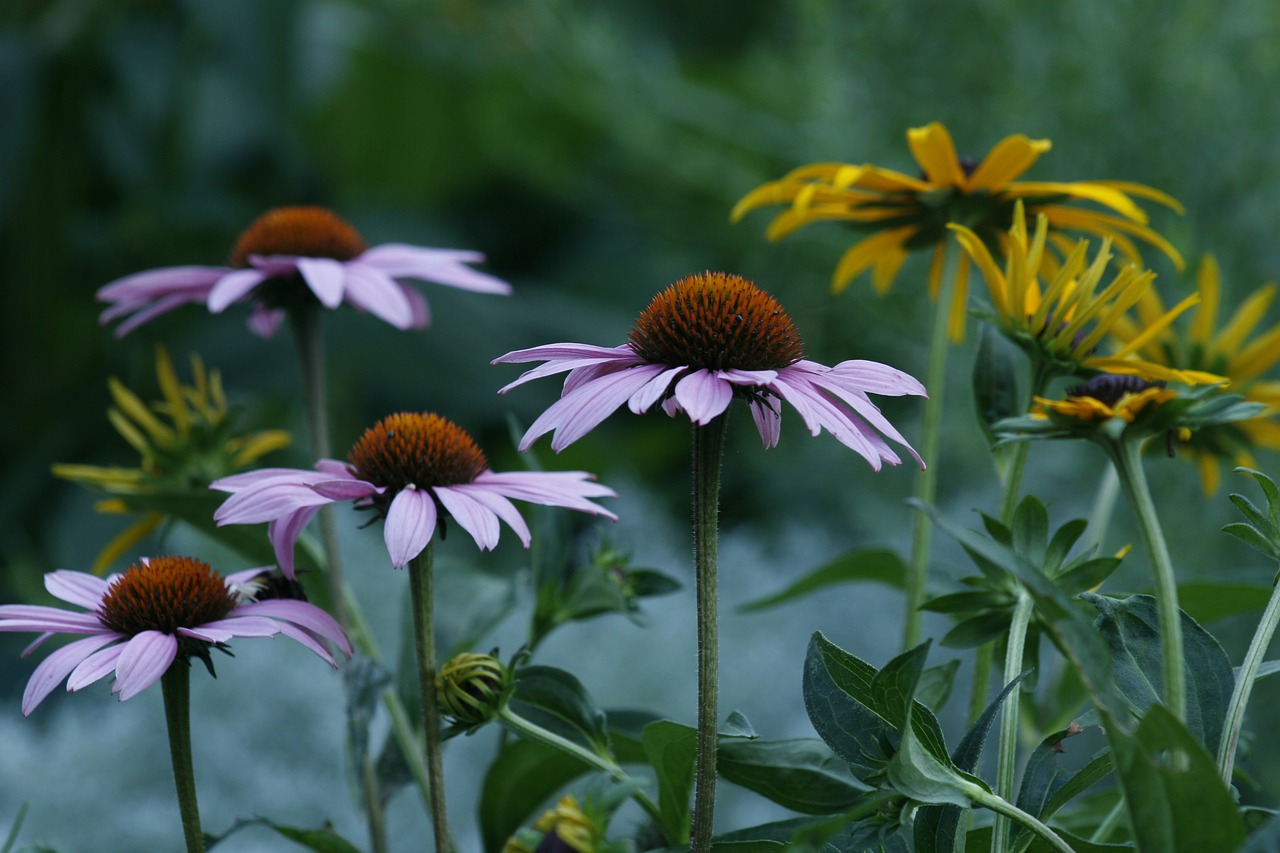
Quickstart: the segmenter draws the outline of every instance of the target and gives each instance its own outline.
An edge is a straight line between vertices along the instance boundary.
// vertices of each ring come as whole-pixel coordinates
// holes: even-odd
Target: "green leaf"
[[[510,708],[519,716],[534,724],[557,734],[606,757],[611,757],[604,713],[598,707],[578,679],[566,671],[546,666],[530,666],[516,670],[514,691],[509,701]]]
[[[1117,599],[1091,594],[1081,596],[1100,610],[1098,627],[1112,653],[1114,682],[1136,714],[1141,715],[1151,705],[1159,701],[1164,692],[1161,643],[1158,628],[1157,602],[1152,596],[1138,595]],[[1187,695],[1187,726],[1210,752],[1216,754],[1228,705],[1234,686],[1234,673],[1229,660],[1217,640],[1184,613],[1182,619]]]
[[[1112,753],[1104,751],[1080,768],[1070,772],[1059,766],[1058,757],[1067,751],[1061,744],[1069,738],[1084,731],[1076,726],[1049,735],[1033,752],[1027,761],[1016,803],[1018,807],[1043,821],[1047,821],[1072,799],[1084,792],[1111,772],[1113,764]],[[1015,840],[1028,832],[1024,827],[1019,827]]]
[[[1033,564],[1042,564],[1048,540],[1048,531],[1049,523],[1047,510],[1042,502],[1033,495],[1027,495],[1020,501],[1015,510],[1011,528],[1014,552]]]
[[[980,646],[1007,633],[1010,625],[1010,613],[1006,610],[981,613],[958,623],[941,639],[940,644],[949,648],[971,648]]]
[[[1074,519],[1063,524],[1055,533],[1045,551],[1043,565],[1044,570],[1052,576],[1056,575],[1070,551],[1087,527],[1087,521],[1083,519]]]
[[[630,709],[610,709],[606,713],[610,743],[616,761],[620,764],[648,764],[648,757],[643,748],[643,731],[645,726],[662,718],[652,712]]]
[[[1271,595],[1271,586],[1262,584],[1239,584],[1212,582],[1178,584],[1179,604],[1184,611],[1202,625],[1235,615],[1259,613],[1264,609]]]
[[[917,700],[936,713],[942,709],[950,695],[953,687],[955,677],[961,663],[957,658],[945,664],[925,669],[917,686],[916,696]]]
[[[1232,796],[1220,779],[1213,759],[1191,732],[1177,721],[1163,705],[1156,704],[1149,708],[1131,737],[1112,740],[1117,774],[1124,787],[1132,831],[1139,850],[1175,853],[1198,853],[1236,850],[1245,840],[1244,827]]]
[[[659,720],[645,726],[642,738],[645,752],[656,776],[659,796],[658,802],[663,831],[668,839],[673,839],[680,843],[687,843],[690,837],[691,823],[690,802],[693,790],[697,734],[696,729],[668,720]]]
[[[1250,525],[1242,522],[1237,522],[1224,525],[1222,531],[1273,559],[1280,559],[1280,548],[1266,536]]]
[[[721,737],[750,738],[757,738],[758,735],[749,720],[740,711],[734,710],[728,716],[722,724],[718,727],[717,734]]]
[[[921,606],[923,610],[942,613],[961,613],[999,607],[1009,607],[1013,599],[1006,593],[998,593],[984,589],[958,592],[947,594],[930,599]]]
[[[1055,577],[1055,582],[1066,596],[1075,596],[1098,587],[1111,576],[1121,563],[1120,558],[1108,557],[1100,557],[1079,562]]]
[[[990,444],[994,445],[998,440],[991,429],[995,423],[1021,413],[1018,379],[1021,373],[1021,358],[1013,346],[990,324],[983,324],[980,331],[972,378],[974,400],[980,425]]]
[[[1056,833],[1067,842],[1076,853],[1118,853],[1118,851],[1131,851],[1135,849],[1132,844],[1109,844],[1092,842],[1057,828]],[[964,853],[990,853],[992,842],[992,830],[990,826],[973,829],[969,832]],[[1039,836],[1032,836],[1029,845],[1023,853],[1056,853],[1055,848]]]
[[[317,829],[304,829],[277,824],[265,818],[239,819],[228,830],[220,835],[205,834],[205,849],[209,850],[233,834],[247,827],[254,826],[266,827],[281,836],[317,853],[360,853],[359,848],[336,833],[329,824]]]
[[[844,554],[816,569],[779,592],[740,606],[739,612],[752,612],[764,610],[780,604],[794,600],[833,585],[861,582],[876,582],[903,589],[906,570],[905,564],[896,553],[882,549],[871,549]]]
[[[796,812],[817,815],[836,813],[853,807],[868,790],[850,777],[847,763],[839,759],[820,739],[769,740],[720,740],[717,753],[718,772],[726,780],[752,791]]]
[[[508,742],[490,766],[484,777],[478,809],[478,819],[485,853],[500,853],[507,840],[536,814],[538,809],[570,781],[590,769],[586,763],[575,757],[539,742],[518,739]]]

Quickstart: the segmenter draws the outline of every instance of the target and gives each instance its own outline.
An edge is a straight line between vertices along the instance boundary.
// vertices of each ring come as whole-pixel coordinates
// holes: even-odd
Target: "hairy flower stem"
[[[1105,443],[1111,457],[1121,486],[1129,501],[1151,560],[1157,605],[1163,664],[1165,702],[1179,722],[1186,722],[1186,688],[1183,661],[1183,638],[1176,580],[1170,556],[1141,462],[1141,442],[1122,439]]]
[[[190,666],[182,659],[175,661],[161,678],[162,692],[175,782],[187,853],[203,853],[205,848],[198,807],[190,738],[189,695]]]
[[[1223,782],[1229,787],[1232,780],[1236,751],[1246,709],[1257,675],[1280,619],[1280,584],[1273,583],[1272,594],[1246,654],[1235,683],[1225,719],[1224,732],[1219,747],[1217,762]]]
[[[541,727],[521,717],[504,704],[498,713],[498,719],[512,730],[522,735],[573,756],[590,766],[607,774],[616,781],[627,782],[632,778],[611,757],[589,750],[574,742]],[[642,790],[637,789],[630,795],[654,821],[655,826],[663,826],[661,813],[656,803]],[[665,839],[675,845],[679,839]]]
[[[422,552],[410,561],[409,568],[418,674],[431,800],[431,813],[436,853],[450,853],[452,845],[448,828],[440,730],[440,718],[435,686],[436,668],[435,630],[433,614],[433,543],[429,543]]]
[[[1020,719],[1020,689],[1014,688],[1005,698],[1002,706],[998,746],[996,794],[1011,802],[1016,798],[1015,784],[1017,747]],[[1026,635],[1034,612],[1033,598],[1019,586],[1008,637],[1002,684],[1007,685],[1019,677],[1022,671]],[[1008,818],[998,814],[994,820],[991,851],[1001,853],[1008,848],[1011,826]]]
[[[1044,823],[1007,800],[976,785],[969,785],[966,792],[974,802],[1025,826],[1046,842],[1048,847],[1061,853],[1074,853],[1073,848],[1060,836]]]
[[[692,853],[705,853],[710,849],[715,799],[718,714],[718,619],[717,614],[718,510],[721,467],[727,416],[722,414],[705,425],[694,425],[692,443],[693,525],[697,613],[698,673],[698,701],[694,804],[692,815]]]
[[[922,434],[919,451],[927,466],[916,475],[915,496],[924,506],[933,507],[936,494],[937,476],[937,459],[946,374],[949,310],[955,288],[958,263],[965,263],[962,253],[958,261],[947,260],[947,269],[941,277],[940,291],[935,302],[925,386],[929,396],[924,405]],[[926,513],[916,513],[912,533],[911,550],[906,579],[906,611],[903,650],[911,649],[919,644],[922,625],[921,607],[925,599],[932,526]]]

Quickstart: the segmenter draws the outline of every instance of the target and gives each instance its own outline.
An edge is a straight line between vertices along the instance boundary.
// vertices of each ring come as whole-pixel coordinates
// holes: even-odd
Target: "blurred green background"
[[[516,290],[511,298],[481,297],[423,284],[436,319],[425,333],[401,333],[346,309],[326,316],[338,453],[379,416],[401,409],[436,409],[478,435],[498,470],[522,464],[508,442],[508,415],[527,423],[555,397],[551,381],[494,396],[519,371],[487,363],[508,350],[560,340],[616,345],[654,292],[690,272],[717,268],[748,276],[784,302],[818,362],[874,358],[922,375],[930,310],[922,286],[927,258],[913,258],[886,299],[860,280],[837,298],[826,285],[849,235],[833,225],[812,226],[774,246],[763,241],[766,212],[730,226],[727,211],[743,193],[803,162],[842,159],[913,171],[905,129],[940,119],[964,154],[980,157],[1003,136],[1020,132],[1055,143],[1028,176],[1048,180],[1120,179],[1152,184],[1181,200],[1185,216],[1155,208],[1152,221],[1193,263],[1213,251],[1222,265],[1228,306],[1280,271],[1277,206],[1280,195],[1280,8],[1273,1],[1148,3],[1081,0],[1072,3],[718,0],[645,3],[283,0],[210,2],[9,0],[0,11],[0,448],[0,592],[4,601],[35,600],[43,571],[86,567],[120,522],[92,514],[93,495],[49,475],[52,462],[134,465],[137,459],[105,422],[109,375],[154,398],[153,347],[164,343],[181,366],[192,351],[220,370],[247,426],[289,425],[298,441],[273,463],[307,465],[293,346],[287,330],[268,342],[248,335],[241,307],[218,316],[187,306],[117,342],[96,320],[95,289],[117,277],[155,266],[222,263],[240,230],[267,207],[305,203],[333,207],[370,241],[479,249]],[[811,441],[788,410],[780,448],[763,454],[745,416],[735,423],[725,469],[724,527],[778,543],[804,525],[836,551],[884,544],[906,552],[912,472],[906,467],[877,474],[827,436]],[[632,483],[677,521],[686,505],[688,427],[660,416],[618,416],[556,459],[540,444],[543,464],[597,471],[605,483]],[[1182,575],[1268,580],[1271,570],[1217,531],[1234,517],[1225,492],[1252,488],[1238,480],[1206,503],[1191,465],[1152,461],[1151,473]],[[941,506],[956,516],[995,508],[996,483],[967,397],[971,342],[952,351],[944,449],[939,459]],[[1103,459],[1093,448],[1046,444],[1033,450],[1027,486],[1050,502],[1056,523],[1088,511]],[[5,713],[13,715],[31,663],[16,661],[21,638],[5,637],[0,672]],[[885,400],[885,410],[911,440],[919,435],[919,401]],[[1151,256],[1167,301],[1192,287],[1164,258]],[[786,553],[774,554],[778,587],[810,568]],[[1215,625],[1238,660],[1249,619]],[[938,542],[938,574],[969,570],[953,547]],[[860,655],[882,662],[899,640],[896,627]],[[1107,543],[1137,541],[1121,508]],[[1137,553],[1121,583],[1144,585],[1144,561]],[[622,520],[612,534],[623,543],[649,535]],[[1264,683],[1255,703],[1279,701]]]

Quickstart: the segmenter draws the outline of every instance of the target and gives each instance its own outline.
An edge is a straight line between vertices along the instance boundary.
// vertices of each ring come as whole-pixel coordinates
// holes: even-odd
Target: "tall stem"
[[[431,813],[436,853],[449,853],[452,849],[447,818],[440,731],[440,718],[436,695],[436,655],[433,610],[433,544],[429,543],[421,553],[410,561],[409,568],[418,674],[431,800]]]
[[[936,493],[938,459],[937,454],[945,389],[949,310],[955,288],[957,263],[948,259],[940,284],[940,291],[935,303],[925,384],[929,396],[924,405],[922,435],[919,451],[927,466],[916,474],[915,497],[926,506],[933,507]],[[910,649],[919,644],[922,625],[921,606],[925,599],[932,526],[925,512],[915,514],[909,563],[906,578],[906,612],[903,649]]]
[[[999,735],[996,794],[1011,802],[1016,798],[1015,785],[1017,745],[1020,720],[1020,690],[1016,688],[1005,697],[1001,711],[1001,722]],[[1034,612],[1033,598],[1019,586],[1008,637],[1002,684],[1006,685],[1018,678],[1022,671],[1026,635]],[[1007,849],[1011,826],[1007,817],[997,814],[994,821],[991,851],[998,853]]]
[[[1130,503],[1151,561],[1156,595],[1163,662],[1165,702],[1179,722],[1186,722],[1186,689],[1183,662],[1183,643],[1177,585],[1172,563],[1141,462],[1141,442],[1122,438],[1106,444],[1116,469],[1120,484]]]
[[[173,770],[187,853],[202,853],[205,849],[199,814],[190,738],[189,685],[190,666],[183,660],[176,660],[161,678],[161,683]]]
[[[1257,675],[1280,619],[1280,584],[1275,584],[1269,601],[1247,652],[1229,702],[1222,739],[1219,746],[1217,762],[1224,783],[1230,787],[1238,742],[1245,712]]]
[[[718,710],[718,625],[717,612],[718,510],[721,463],[728,416],[722,414],[705,425],[694,425],[692,459],[693,501],[693,525],[697,614],[698,664],[698,701],[694,804],[692,816],[693,853],[705,853],[710,849],[715,799]]]

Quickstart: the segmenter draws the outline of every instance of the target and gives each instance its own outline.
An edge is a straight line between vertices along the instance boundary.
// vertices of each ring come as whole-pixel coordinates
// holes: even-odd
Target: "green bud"
[[[442,666],[435,680],[438,703],[442,713],[464,725],[480,725],[492,719],[498,712],[500,698],[510,679],[507,668],[493,655],[462,653],[451,659]]]

